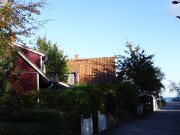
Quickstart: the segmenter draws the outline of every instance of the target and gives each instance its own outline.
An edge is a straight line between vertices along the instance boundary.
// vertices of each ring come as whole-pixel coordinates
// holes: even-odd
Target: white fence
[[[91,118],[83,119],[83,117],[82,115],[81,122],[81,135],[93,135],[93,128],[92,115],[89,117]]]
[[[157,111],[158,107],[157,103],[157,99],[153,96],[153,111]]]
[[[153,111],[157,111],[158,107],[157,103],[157,99],[153,96],[152,95],[153,99]],[[140,104],[138,107],[138,115],[142,115],[143,113],[143,104]]]
[[[101,116],[100,111],[98,111],[98,132],[100,133],[102,131],[107,129],[107,126],[106,115],[102,115]]]

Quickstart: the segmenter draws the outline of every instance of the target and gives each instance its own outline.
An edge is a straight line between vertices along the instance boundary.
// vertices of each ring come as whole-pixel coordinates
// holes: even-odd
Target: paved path
[[[178,101],[174,102],[167,103],[167,105],[161,108],[162,109],[157,111],[157,112],[152,113],[149,115],[144,116],[141,118],[132,122],[126,123],[112,130],[110,130],[102,134],[103,135],[180,135],[180,101]]]

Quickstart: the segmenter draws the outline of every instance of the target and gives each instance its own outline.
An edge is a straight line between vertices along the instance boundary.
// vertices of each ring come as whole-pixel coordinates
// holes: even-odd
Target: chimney
[[[75,56],[75,60],[78,60],[79,55],[75,55],[74,58]]]
[[[9,40],[13,42],[15,42],[15,35],[11,33],[10,35],[9,33]]]

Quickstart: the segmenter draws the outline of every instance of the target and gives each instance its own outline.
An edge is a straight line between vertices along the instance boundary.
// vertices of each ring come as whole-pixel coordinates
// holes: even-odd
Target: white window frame
[[[69,73],[68,74],[68,83],[72,85],[79,84],[79,73],[77,72],[71,72]],[[76,83],[74,83],[74,76],[76,73]],[[72,82],[73,82],[73,83],[72,84]]]

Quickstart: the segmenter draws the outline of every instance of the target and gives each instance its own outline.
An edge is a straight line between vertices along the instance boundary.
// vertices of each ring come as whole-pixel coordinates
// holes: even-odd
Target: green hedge
[[[21,109],[21,114],[20,114],[22,117],[20,119],[21,122],[29,122],[44,123],[48,123],[53,125],[54,124],[63,124],[63,112],[53,110],[45,109],[47,110],[43,109],[23,109],[22,111]]]
[[[116,93],[118,105],[120,111],[123,110],[127,110],[129,112],[133,113],[135,116],[137,113],[137,109],[139,101],[138,89],[136,85],[129,83],[120,83],[118,86],[117,93]]]
[[[138,101],[138,91],[137,87],[133,84],[129,83],[121,83],[117,85],[112,84],[92,85],[86,85],[76,86],[72,88],[65,88],[57,89],[58,107],[61,111],[69,112],[68,113],[69,115],[73,114],[75,115],[79,115],[83,114],[89,116],[90,113],[95,113],[99,110],[103,113],[113,113],[117,108],[122,109],[126,109],[134,113],[136,112]],[[23,94],[20,98],[21,103],[21,107],[26,108],[35,108],[50,109],[54,109],[55,107],[55,97],[54,90],[52,89],[47,90],[43,89],[42,90],[36,91],[32,91],[28,93]]]
[[[100,112],[114,117],[125,112],[129,112],[135,115],[136,115],[137,111],[138,101],[138,90],[136,86],[136,85],[126,82],[127,83],[113,84],[107,84],[109,83],[98,85],[91,85],[83,84],[85,85],[76,86],[72,88],[63,88],[57,89],[58,107],[58,109],[65,113],[66,114],[66,118],[69,131],[75,131],[80,129],[80,119],[81,115],[84,115],[84,119],[90,116],[90,113],[92,113],[94,123],[97,123],[97,111],[100,110]],[[28,93],[23,94],[20,98],[21,102],[21,107],[26,108],[54,109],[55,107],[55,97],[54,90],[52,89],[46,90],[48,89],[42,89],[38,91],[32,91]],[[94,125],[94,129],[96,132],[97,128],[97,125]]]
[[[18,122],[17,121],[12,123],[13,122],[9,123],[1,122],[0,125],[0,135],[13,135],[11,134],[18,135],[64,135],[66,132],[66,127],[64,114],[61,112],[52,110],[32,109],[24,109],[17,115],[19,115]]]
[[[45,123],[0,123],[0,134],[3,135],[14,135],[12,134],[17,135],[63,135],[65,134],[61,131],[63,130],[58,128],[60,127],[54,126],[54,127],[49,124]]]

